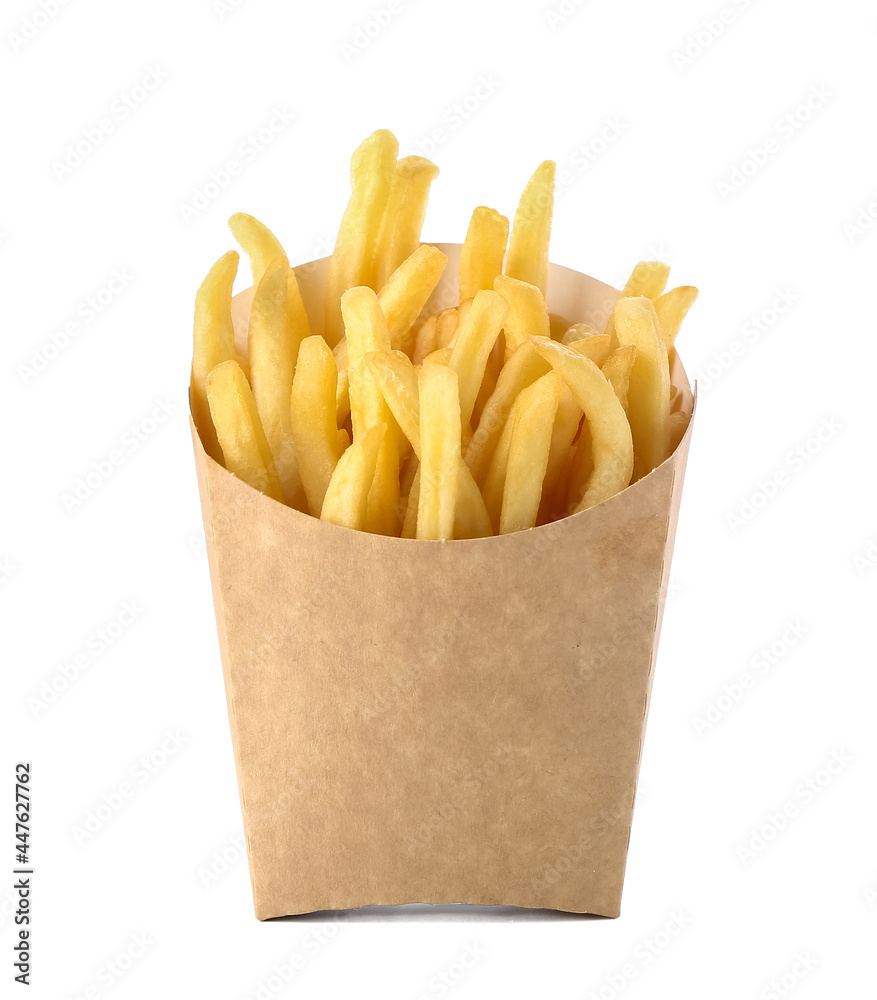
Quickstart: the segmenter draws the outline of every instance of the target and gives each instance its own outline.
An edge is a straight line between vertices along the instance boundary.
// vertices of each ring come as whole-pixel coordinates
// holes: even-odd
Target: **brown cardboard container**
[[[637,778],[691,425],[674,455],[648,476],[596,508],[529,531],[484,539],[435,542],[380,537],[328,524],[283,506],[239,481],[207,456],[192,430],[256,916],[260,919],[315,910],[417,902],[518,905],[618,916]],[[619,292],[576,272],[552,264],[548,296],[551,311],[601,328]],[[454,303],[459,245],[439,245],[450,261],[432,306]],[[326,260],[296,269],[306,303],[317,301],[325,279]],[[694,403],[682,365],[673,359],[678,405],[691,410]],[[243,347],[250,290],[235,299],[236,326]]]

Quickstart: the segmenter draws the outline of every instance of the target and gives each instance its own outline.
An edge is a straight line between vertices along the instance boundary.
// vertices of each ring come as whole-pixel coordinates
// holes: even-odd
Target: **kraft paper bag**
[[[598,507],[531,530],[498,537],[443,542],[388,538],[342,528],[283,506],[237,479],[206,455],[193,427],[193,439],[256,916],[265,919],[287,914],[379,904],[440,903],[500,904],[618,916],[644,731],[691,425],[673,455],[655,471]],[[552,264],[548,294],[551,311],[601,330],[619,292],[584,275]],[[315,332],[319,332],[327,261],[296,269]],[[459,245],[439,245],[450,261],[428,310],[455,303]],[[694,403],[683,368],[674,356],[675,405],[691,412]],[[252,289],[235,298],[236,324],[242,349]]]

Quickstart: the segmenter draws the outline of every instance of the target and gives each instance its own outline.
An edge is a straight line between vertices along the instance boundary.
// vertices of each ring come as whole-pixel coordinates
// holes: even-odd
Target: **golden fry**
[[[379,292],[378,301],[386,317],[392,349],[407,350],[410,345],[412,328],[439,280],[447,262],[447,257],[435,247],[425,245],[418,248],[397,267]]]
[[[433,314],[424,321],[417,329],[414,343],[410,349],[410,355],[412,362],[416,365],[422,364],[424,358],[436,349],[436,337],[438,326],[438,314]]]
[[[233,251],[222,256],[211,268],[196,294],[194,316],[194,343],[191,376],[191,407],[193,419],[206,452],[217,461],[221,455],[209,408],[207,394],[207,380],[209,374],[219,363],[237,358],[231,310],[232,288],[240,256]]]
[[[251,389],[239,364],[232,359],[219,364],[211,370],[207,380],[207,395],[211,414],[227,470],[254,488],[276,500],[283,502],[283,494],[270,449],[261,424]]]
[[[236,213],[230,217],[228,225],[235,239],[249,258],[254,288],[259,285],[268,267],[277,257],[286,256],[282,246],[271,230],[254,217],[245,213]]]
[[[461,461],[461,420],[457,372],[446,366],[425,365],[418,372],[420,404],[420,425],[421,461],[416,538],[421,539],[443,540],[452,538],[459,486],[459,472]]]
[[[418,249],[430,188],[439,171],[436,165],[422,156],[412,155],[397,160],[378,239],[376,269],[376,287],[381,288],[400,265]]]
[[[290,409],[290,428],[299,470],[310,511],[316,515],[322,511],[324,498],[334,470],[344,451],[344,439],[340,437],[336,421],[337,373],[334,355],[321,336],[310,336],[301,343],[291,392]]]
[[[445,347],[436,349],[424,358],[422,365],[435,365],[448,366],[453,352],[451,347]]]
[[[377,387],[403,433],[410,443],[416,456],[420,456],[420,413],[419,392],[417,371],[408,357],[400,351],[379,351],[368,355],[366,359],[371,375]]]
[[[496,387],[484,407],[478,425],[466,451],[466,463],[472,472],[476,482],[484,483],[498,442],[505,426],[514,401],[522,390],[550,371],[550,366],[533,347],[532,342],[522,345],[503,366],[498,377]]]
[[[307,503],[298,468],[292,436],[289,400],[302,331],[294,328],[287,306],[289,265],[284,255],[280,255],[268,266],[254,294],[248,329],[248,350],[253,394],[262,425],[273,457],[287,503],[300,510],[306,509]]]
[[[547,286],[548,268],[548,256],[554,201],[555,165],[553,161],[545,160],[536,170],[524,189],[515,215],[510,237],[504,273],[538,287],[545,295]]]
[[[667,352],[660,335],[656,313],[652,301],[645,297],[619,299],[614,312],[617,339],[622,346],[633,345],[636,351],[629,378],[628,415],[635,448],[634,477],[640,478],[662,463],[669,455],[670,445],[669,408],[670,384]]]
[[[473,212],[461,252],[460,263],[460,301],[473,298],[479,290],[488,290],[494,288],[494,280],[501,273],[509,235],[509,220],[494,210],[480,205]]]
[[[369,496],[375,477],[379,453],[387,431],[386,424],[379,423],[369,428],[362,436],[355,440],[339,459],[328,485],[320,515],[321,519],[339,525],[363,531],[369,530]]]
[[[682,323],[698,295],[698,289],[692,286],[679,286],[668,291],[653,301],[659,324],[662,339],[668,351],[672,348]]]
[[[463,314],[463,305],[442,310],[438,315],[434,350],[450,347],[453,347]]]
[[[511,434],[499,526],[501,535],[535,526],[542,496],[543,482],[548,464],[554,423],[563,381],[556,372],[550,372],[522,391]]]
[[[229,218],[229,226],[233,235],[243,250],[248,254],[253,280],[253,287],[257,288],[269,266],[279,257],[287,258],[280,243],[268,227],[252,216],[244,213],[237,213]],[[287,307],[292,325],[302,340],[310,334],[308,317],[304,307],[294,271],[290,268],[288,272]]]
[[[644,296],[655,301],[663,293],[669,277],[670,269],[665,263],[658,261],[642,261],[636,264],[621,293],[619,299]],[[604,332],[614,338],[615,328],[614,312],[610,317]]]
[[[588,336],[564,346],[568,346],[572,350],[586,357],[599,367],[604,363],[609,354],[610,346],[610,339],[606,334]]]
[[[448,365],[458,374],[462,423],[464,427],[468,426],[483,377],[488,357],[508,314],[508,307],[502,297],[495,292],[481,289],[476,295],[467,316],[460,326]]]
[[[381,226],[395,170],[398,144],[392,133],[386,130],[377,130],[358,147],[351,159],[351,195],[341,223],[329,267],[326,296],[325,338],[331,347],[335,346],[344,333],[340,302],[342,293],[355,286],[375,287],[376,279],[376,255]]]
[[[597,366],[589,359],[569,348],[545,338],[536,338],[533,345],[561,376],[570,387],[585,415],[591,437],[593,469],[577,512],[601,503],[629,485],[633,470],[634,452],[630,426],[623,409],[610,384]]]
[[[350,414],[349,383],[349,371],[346,335],[338,343],[333,350],[333,354],[337,373],[336,407],[336,422],[339,427],[343,426]]]
[[[501,511],[509,458],[511,439],[516,413],[520,406],[522,392],[515,398],[490,461],[482,492],[494,534],[499,530]]]
[[[551,508],[558,506],[557,497],[564,480],[574,440],[578,434],[583,414],[582,409],[572,392],[566,384],[562,383],[560,389],[557,408],[552,430],[548,460],[543,483],[538,523],[543,523],[555,511]]]
[[[623,407],[627,413],[630,374],[636,354],[636,348],[632,344],[616,349],[605,361],[600,368],[612,386]]]
[[[501,295],[508,305],[508,312],[503,327],[505,342],[505,359],[508,360],[517,348],[531,336],[550,336],[550,322],[544,295],[538,287],[521,280],[502,275],[495,280],[494,290]]]
[[[386,424],[388,430],[381,446],[373,488],[369,498],[368,530],[375,533],[392,535],[398,533],[397,508],[399,496],[399,461],[398,434],[392,415],[377,386],[366,362],[367,354],[390,349],[389,335],[385,318],[374,290],[361,286],[344,291],[341,302],[342,312],[347,342],[350,404],[354,442],[372,427],[380,423]]]

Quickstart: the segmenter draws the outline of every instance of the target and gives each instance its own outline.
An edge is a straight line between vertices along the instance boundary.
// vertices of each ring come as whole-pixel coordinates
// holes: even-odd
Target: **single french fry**
[[[283,494],[270,449],[261,424],[252,392],[242,369],[235,360],[226,360],[214,367],[208,375],[206,388],[210,411],[226,469],[251,486],[275,500],[283,502]]]
[[[456,371],[459,379],[461,418],[464,427],[468,427],[483,377],[488,357],[508,314],[508,305],[498,293],[487,290],[480,290],[476,294],[465,320],[460,325],[449,362],[449,367]]]
[[[396,164],[378,238],[376,269],[376,287],[383,287],[395,270],[418,248],[431,184],[438,175],[438,166],[422,156],[412,155],[398,160]]]
[[[377,387],[403,433],[412,446],[416,456],[420,457],[420,409],[417,371],[408,357],[402,351],[379,351],[367,355],[366,362]]]
[[[636,264],[621,293],[621,298],[637,297],[644,296],[654,300],[661,296],[666,286],[670,272],[670,266],[660,261],[641,261]]]
[[[236,213],[229,218],[228,224],[233,236],[249,258],[254,288],[259,285],[268,267],[277,257],[286,256],[282,246],[271,230],[254,217],[245,213]]]
[[[233,235],[243,250],[248,254],[253,280],[253,287],[257,288],[269,266],[279,257],[287,258],[282,246],[270,229],[254,217],[243,213],[235,213],[229,220],[229,226]],[[310,335],[309,322],[303,303],[294,270],[289,267],[288,272],[287,307],[291,323],[301,339]]]
[[[191,376],[191,406],[194,422],[206,452],[217,461],[222,458],[211,416],[207,396],[207,381],[209,373],[222,362],[237,359],[231,310],[232,288],[240,257],[234,250],[222,256],[211,268],[196,294],[194,314],[194,343]]]
[[[477,427],[487,402],[495,390],[498,378],[503,366],[505,353],[504,339],[501,333],[488,356],[482,381],[473,409],[472,416],[470,420],[470,427]]]
[[[473,298],[478,291],[492,289],[496,277],[501,273],[509,235],[509,220],[494,210],[480,205],[473,212],[461,252],[460,263],[460,301]]]
[[[290,427],[300,474],[310,511],[316,514],[322,511],[324,498],[334,470],[344,451],[346,435],[340,436],[336,421],[337,372],[333,353],[321,336],[310,336],[301,342],[290,398]]]
[[[391,346],[395,349],[406,350],[410,345],[412,328],[439,280],[447,262],[447,257],[435,247],[424,245],[418,248],[394,270],[378,294],[378,301],[386,317]]]
[[[514,402],[521,391],[551,370],[550,366],[535,349],[530,341],[520,347],[505,364],[499,374],[495,389],[485,405],[476,429],[466,451],[466,462],[478,484],[484,484],[492,458]]]
[[[336,405],[336,422],[339,427],[343,426],[350,414],[349,381],[347,342],[345,335],[333,349],[333,353],[337,374]]]
[[[534,338],[534,346],[561,376],[569,386],[584,412],[591,437],[593,468],[577,512],[600,503],[624,489],[629,483],[633,472],[634,452],[630,426],[623,409],[611,385],[594,362],[564,345],[560,345],[547,338]]]
[[[355,286],[373,287],[376,282],[376,254],[382,220],[389,196],[398,150],[398,142],[388,130],[377,130],[358,147],[351,159],[351,195],[341,223],[329,267],[326,295],[325,339],[333,348],[344,334],[340,303],[342,293]]]
[[[302,332],[294,327],[288,309],[288,262],[282,254],[269,264],[256,289],[251,307],[248,331],[248,352],[252,389],[260,419],[271,451],[287,504],[301,510],[307,510],[307,501],[298,467],[292,433],[289,401]]]
[[[442,310],[437,316],[437,323],[435,339],[435,350],[453,346],[461,319],[461,312],[463,305]]]
[[[542,496],[537,523],[544,523],[553,511],[571,453],[574,440],[578,434],[584,411],[567,385],[561,382],[558,403],[552,429],[548,459],[542,486]]]
[[[596,331],[585,323],[577,323],[568,326],[561,336],[552,338],[564,344],[570,344],[586,338],[595,335]]]
[[[367,430],[362,436],[355,440],[339,459],[328,485],[320,515],[320,519],[361,531],[368,531],[370,492],[375,479],[377,462],[387,429],[386,424],[378,423]]]
[[[604,375],[608,379],[626,412],[627,412],[630,374],[636,354],[636,347],[631,344],[614,350],[600,367]]]
[[[514,401],[490,461],[489,469],[486,475],[482,493],[494,533],[498,532],[499,528],[503,497],[508,465],[511,440],[515,416],[520,404],[521,395],[519,394]]]
[[[635,453],[634,477],[638,479],[654,469],[668,457],[670,449],[669,402],[670,387],[668,355],[659,331],[657,316],[652,301],[645,297],[619,299],[614,311],[616,336],[621,346],[633,345],[636,351],[629,377],[628,417],[633,438]]]
[[[414,343],[409,352],[412,362],[416,365],[421,364],[426,356],[436,349],[436,337],[438,326],[438,314],[434,314],[426,319],[419,327],[415,336]]]
[[[545,295],[547,286],[549,245],[554,201],[555,165],[554,161],[546,160],[536,170],[525,187],[516,211],[510,237],[504,273],[538,287]]]
[[[499,530],[501,534],[527,529],[535,526],[542,496],[543,482],[548,464],[554,422],[563,383],[557,372],[552,372],[538,380],[521,393],[520,402],[511,434],[500,518]]]
[[[391,350],[385,316],[372,289],[360,285],[343,292],[341,306],[347,342],[350,404],[354,442],[373,426],[382,422],[388,429],[381,446],[373,487],[369,499],[368,530],[381,534],[393,535],[398,533],[397,510],[399,495],[399,455],[397,426],[366,362],[366,356],[374,352]]]
[[[461,461],[461,421],[457,372],[447,366],[425,365],[418,372],[420,403],[420,424],[421,462],[416,537],[420,539],[443,540],[452,539],[459,486],[459,472]]]
[[[660,261],[642,261],[636,264],[621,293],[619,299],[643,296],[655,300],[662,295],[666,286],[670,272],[670,266]],[[614,338],[615,326],[614,311],[610,316],[604,332]]]
[[[451,347],[438,348],[425,357],[421,365],[435,365],[448,366],[453,352]]]
[[[662,339],[668,351],[672,348],[682,323],[698,295],[698,289],[692,286],[679,286],[666,292],[653,301],[659,324]]]
[[[572,350],[586,357],[600,367],[605,361],[609,354],[610,348],[610,338],[604,334],[595,334],[572,342],[566,345]]]
[[[406,356],[400,352],[377,352],[368,356],[368,364],[383,396],[401,429],[412,445],[413,455],[406,464],[400,487],[401,496],[412,497],[414,476],[419,470],[419,460],[421,452],[419,388],[417,371]],[[454,538],[480,537],[492,533],[490,521],[479,489],[461,456],[457,505],[454,524]],[[414,537],[416,526],[416,504],[407,510],[409,536],[403,527],[403,537]],[[419,479],[416,487],[419,492]]]
[[[508,305],[508,312],[503,327],[503,332],[505,339],[505,357],[507,361],[517,348],[530,336],[550,336],[550,321],[544,295],[540,288],[521,280],[502,275],[495,280],[494,290],[501,295]]]

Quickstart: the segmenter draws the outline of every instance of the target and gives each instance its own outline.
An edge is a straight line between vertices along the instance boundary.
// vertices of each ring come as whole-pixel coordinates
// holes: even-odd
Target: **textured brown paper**
[[[690,429],[674,455],[647,477],[596,508],[529,531],[483,539],[437,542],[387,538],[340,528],[290,509],[246,486],[205,455],[196,432],[193,437],[256,914],[259,919],[315,910],[416,902],[500,904],[618,916],[638,770]],[[600,328],[619,292],[575,272],[552,265],[548,297],[552,311]],[[297,269],[304,297],[316,319],[326,261]],[[457,246],[439,245],[452,259],[430,309],[456,301]],[[685,372],[674,358],[679,406],[694,407]],[[242,346],[251,291],[235,299],[237,327]]]

